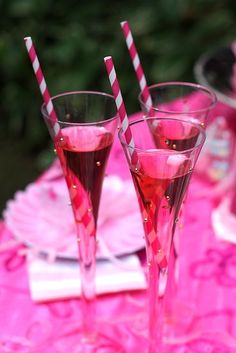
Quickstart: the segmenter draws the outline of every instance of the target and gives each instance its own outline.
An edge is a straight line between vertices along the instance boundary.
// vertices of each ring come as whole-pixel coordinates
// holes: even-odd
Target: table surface
[[[188,317],[188,342],[174,345],[170,344],[170,352],[175,353],[227,353],[236,352],[236,310],[235,306],[236,292],[236,247],[231,244],[217,240],[213,230],[211,217],[214,204],[211,198],[211,186],[195,176],[191,181],[185,211],[183,228],[178,231],[179,241],[179,260],[180,266],[179,275],[178,294],[183,306],[180,314]],[[18,245],[10,249],[0,252],[0,352],[29,352],[56,353],[58,339],[72,326],[77,327],[81,321],[80,304],[78,298],[41,303],[33,303],[30,296],[25,257],[19,254],[24,245]],[[137,352],[139,339],[142,335],[142,330],[146,317],[146,291],[133,291],[107,295],[99,296],[97,306],[98,320],[104,323],[120,337],[126,336],[126,352]],[[115,143],[108,168],[108,173],[117,173],[123,178],[130,178],[127,167],[122,168],[112,161],[123,158],[119,146]],[[13,238],[2,220],[0,224],[0,244]],[[185,311],[186,307],[191,308],[191,315]]]

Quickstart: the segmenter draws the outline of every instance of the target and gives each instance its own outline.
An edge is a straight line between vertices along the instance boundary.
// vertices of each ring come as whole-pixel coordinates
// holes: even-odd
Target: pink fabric
[[[179,318],[187,321],[186,334],[192,338],[188,343],[169,346],[167,351],[173,353],[232,353],[236,351],[236,310],[235,306],[236,288],[236,247],[228,243],[220,241],[215,237],[211,223],[211,216],[214,204],[208,196],[211,192],[211,187],[206,182],[195,177],[192,181],[185,209],[184,225],[179,235],[179,260],[180,264],[178,297],[183,304],[181,308]],[[79,327],[81,319],[80,303],[78,299],[63,300],[34,304],[30,299],[29,288],[25,258],[21,254],[22,246],[13,246],[9,249],[0,252],[0,352],[15,352],[26,353],[30,352],[51,353],[57,353],[57,344],[63,334],[73,325]],[[107,331],[112,330],[124,344],[128,353],[141,352],[147,310],[146,295],[145,291],[137,291],[105,295],[98,298],[98,320],[107,323]],[[116,172],[125,179],[130,178],[129,171],[120,146],[117,139],[114,145],[107,173]],[[13,237],[6,228],[3,222],[0,222],[0,245]],[[184,312],[185,304],[192,307],[193,316]],[[138,255],[143,259],[146,255],[141,251]]]
[[[174,353],[202,353],[206,352],[223,353],[235,352],[236,342],[236,311],[235,307],[236,283],[236,248],[229,244],[218,241],[214,235],[211,224],[212,202],[206,197],[198,197],[200,191],[209,188],[204,182],[194,179],[190,188],[188,202],[186,206],[185,223],[180,236],[180,286],[179,295],[183,302],[195,304],[195,317],[188,325],[188,333],[195,333],[197,337],[187,344],[170,347]],[[28,352],[30,344],[37,348],[37,352],[48,353],[56,353],[55,345],[61,334],[73,323],[79,324],[81,315],[79,301],[75,299],[55,301],[36,305],[30,299],[25,259],[19,254],[20,246],[0,253],[0,346],[2,348],[4,340],[15,340],[14,344],[8,342],[8,345],[14,348],[14,352]],[[146,308],[146,299],[145,292],[129,292],[103,296],[98,298],[98,318],[112,324],[108,325],[109,329],[115,330],[118,335],[129,335],[131,330],[135,334],[141,334],[145,320]],[[128,352],[135,352],[142,339],[141,335],[128,339],[125,344]],[[11,235],[1,222],[0,227],[0,242],[11,239]],[[5,351],[0,347],[0,352]]]

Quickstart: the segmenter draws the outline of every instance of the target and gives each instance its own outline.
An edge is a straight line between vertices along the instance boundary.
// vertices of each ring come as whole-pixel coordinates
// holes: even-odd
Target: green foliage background
[[[41,98],[24,45],[23,36],[31,35],[34,40],[49,88],[52,95],[67,90],[93,89],[111,92],[102,57],[112,54],[129,114],[139,110],[137,99],[139,90],[119,24],[123,19],[129,21],[147,78],[149,83],[171,80],[180,80],[195,81],[193,74],[193,65],[201,54],[216,47],[230,43],[236,36],[236,0],[139,0],[131,1],[92,0],[88,1],[78,0],[0,0],[0,77],[1,81],[0,90],[1,94],[0,105],[0,185],[0,209],[4,207],[6,200],[12,196],[16,190],[23,188],[39,174],[53,159],[49,137],[40,115]]]

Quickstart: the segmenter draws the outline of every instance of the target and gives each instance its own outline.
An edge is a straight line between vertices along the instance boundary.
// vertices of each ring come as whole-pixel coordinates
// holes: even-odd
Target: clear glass
[[[223,143],[225,143],[228,148],[229,154],[229,158],[224,160],[224,164],[222,165],[228,164],[228,168],[227,172],[219,182],[213,192],[219,199],[223,198],[228,192],[230,199],[230,212],[229,214],[235,217],[236,213],[236,190],[235,186],[236,164],[235,157],[236,146],[235,142],[236,128],[235,120],[236,98],[236,60],[236,50],[235,41],[227,45],[215,49],[203,54],[197,61],[194,67],[195,76],[198,82],[207,86],[215,92],[220,103],[217,107],[217,115],[214,117],[224,119],[228,136],[222,136]],[[213,129],[216,125],[216,119],[214,119],[212,123]],[[223,132],[218,128],[219,134]],[[219,168],[220,164],[218,161],[217,167]],[[225,230],[225,219],[224,222],[224,228]],[[220,153],[217,150],[216,153]],[[227,231],[231,232],[230,229]]]
[[[173,262],[175,256],[174,235],[182,202],[188,187],[191,176],[201,149],[205,140],[205,131],[201,126],[190,121],[175,119],[161,119],[150,117],[135,121],[130,124],[135,148],[126,143],[122,129],[118,134],[127,159],[134,184],[142,217],[146,242],[146,250],[148,274],[149,320],[149,334],[148,353],[163,353],[164,313],[171,309],[174,298],[173,284],[175,277]],[[133,152],[137,154],[138,160],[137,165],[133,165],[131,156]]]
[[[211,120],[211,114],[216,104],[217,100],[215,93],[210,89],[204,86],[198,84],[186,82],[166,82],[155,84],[148,87],[151,98],[152,106],[148,106],[140,93],[139,100],[141,108],[144,114],[153,116],[159,118],[169,118],[190,121],[206,128]],[[186,321],[186,327],[192,317],[193,318],[197,311],[195,298],[190,298],[187,292],[179,292],[183,286],[184,278],[177,275],[182,265],[187,262],[186,254],[182,252],[183,242],[181,229],[184,227],[185,219],[185,209],[187,206],[187,194],[186,192],[179,214],[179,222],[176,228],[174,246],[174,255],[172,261],[173,270],[170,272],[176,273],[175,282],[172,280],[172,286],[173,296],[176,301],[175,306],[173,299],[166,314],[166,321],[169,327],[168,332],[168,340],[177,341],[188,340],[186,333],[186,328],[183,324],[179,325],[179,318],[183,316],[182,312],[188,312],[189,319]],[[195,168],[195,174],[206,176],[206,171],[204,150]],[[179,149],[178,144],[173,144],[172,148]]]
[[[75,238],[78,244],[81,282],[81,292],[82,326],[81,330],[69,332],[62,338],[57,347],[59,351],[68,352],[86,353],[99,352],[106,346],[106,352],[121,352],[120,347],[113,338],[107,337],[101,326],[97,327],[96,322],[96,298],[95,283],[96,261],[96,229],[100,198],[106,166],[118,122],[116,106],[113,96],[99,92],[82,91],[65,93],[52,98],[53,104],[60,127],[62,136],[54,142],[56,152],[59,159],[68,188],[77,231]],[[50,119],[43,104],[42,113],[51,134],[51,128]],[[53,141],[55,136],[51,135]]]
[[[235,88],[235,47],[234,49],[235,42],[232,42],[231,45],[220,47],[203,54],[197,61],[194,67],[194,71],[197,82],[203,85],[208,87],[216,93],[218,100],[227,106],[236,109]],[[234,118],[232,115],[232,125],[234,125]]]
[[[144,101],[141,94],[139,96],[139,101],[143,112],[147,115],[155,116],[159,118],[174,118],[187,120],[191,120],[194,122],[199,123],[203,126],[205,126],[208,115],[214,107],[216,103],[216,94],[207,88],[198,84],[183,82],[167,82],[165,83],[155,84],[148,87],[152,102],[152,107],[147,106]]]

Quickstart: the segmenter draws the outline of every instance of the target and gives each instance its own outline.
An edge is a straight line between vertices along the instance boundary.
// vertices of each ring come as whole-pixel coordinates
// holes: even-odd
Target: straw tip
[[[109,60],[112,60],[112,56],[107,56],[103,58],[105,59],[104,60],[105,62]]]
[[[121,27],[122,27],[129,22],[125,20],[125,21],[120,22]]]

